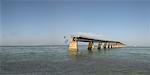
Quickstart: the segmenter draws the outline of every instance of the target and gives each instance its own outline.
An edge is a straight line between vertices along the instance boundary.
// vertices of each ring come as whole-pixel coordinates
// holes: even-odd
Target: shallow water
[[[86,46],[79,46],[79,52],[74,52],[68,51],[68,47],[66,46],[55,45],[51,46],[18,46],[0,47],[0,75],[150,75],[150,47],[130,47],[114,49],[103,49],[99,50],[95,49],[91,51],[87,50]]]

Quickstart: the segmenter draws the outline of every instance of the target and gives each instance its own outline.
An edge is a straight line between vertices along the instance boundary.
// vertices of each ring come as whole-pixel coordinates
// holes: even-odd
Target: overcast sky
[[[128,1],[123,0],[119,1],[115,0],[115,1],[110,0],[104,1],[99,1],[97,0],[93,1],[89,0],[87,1],[83,0],[81,1],[77,1],[71,0],[73,1],[66,1],[68,0],[63,1],[57,0],[58,1],[42,0],[0,0],[1,2],[1,20],[0,33],[1,33],[0,37],[1,45],[43,45],[60,44],[64,44],[64,36],[77,33],[81,33],[93,35],[101,35],[97,37],[100,39],[103,38],[107,39],[108,38],[114,40],[118,40],[128,45],[149,46],[150,46],[150,1],[146,1],[141,0],[135,1],[136,0]]]

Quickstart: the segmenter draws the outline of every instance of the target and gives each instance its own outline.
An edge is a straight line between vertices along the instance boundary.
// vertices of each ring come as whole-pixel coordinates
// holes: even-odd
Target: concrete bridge
[[[84,36],[80,36],[82,35],[78,36],[80,35],[76,36],[72,36],[71,39],[71,40],[69,44],[69,50],[79,51],[78,50],[78,42],[88,42],[88,48],[87,46],[88,50],[92,50],[94,47],[94,43],[95,43],[99,44],[97,45],[97,49],[101,49],[112,48],[121,48],[125,46],[126,45],[118,41],[104,40],[97,39]]]

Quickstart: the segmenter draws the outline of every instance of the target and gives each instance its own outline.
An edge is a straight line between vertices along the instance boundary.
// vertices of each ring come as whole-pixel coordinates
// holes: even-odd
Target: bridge
[[[94,43],[95,43],[99,44],[97,45],[97,49],[101,49],[112,48],[121,48],[125,46],[126,45],[118,41],[106,40],[97,39],[85,36],[77,35],[79,36],[73,36],[72,35],[71,40],[69,44],[69,50],[74,50],[78,51],[78,42],[88,42],[88,48],[87,46],[88,50],[90,50],[94,49]]]

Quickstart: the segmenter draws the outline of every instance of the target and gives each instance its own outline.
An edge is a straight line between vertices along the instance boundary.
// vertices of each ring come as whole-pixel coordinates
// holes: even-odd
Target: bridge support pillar
[[[69,45],[69,50],[74,51],[78,51],[78,43],[76,39],[77,38],[73,38]]]
[[[113,43],[111,43],[111,48],[115,48],[113,46]]]
[[[116,44],[116,48],[120,47],[119,46],[117,42]]]
[[[110,43],[108,43],[108,47],[106,48],[110,48]]]
[[[101,45],[103,44],[99,42],[98,44],[98,48],[96,49],[101,49]]]
[[[93,41],[90,41],[88,45],[88,50],[92,50],[94,47]]]
[[[117,48],[117,47],[116,43],[113,43],[113,48]]]
[[[108,48],[111,48],[111,43],[109,43]]]
[[[110,43],[110,48],[112,48],[112,43]]]
[[[104,49],[108,48],[109,46],[107,42],[104,44]]]
[[[101,49],[103,49],[105,44],[103,41],[101,44]]]

